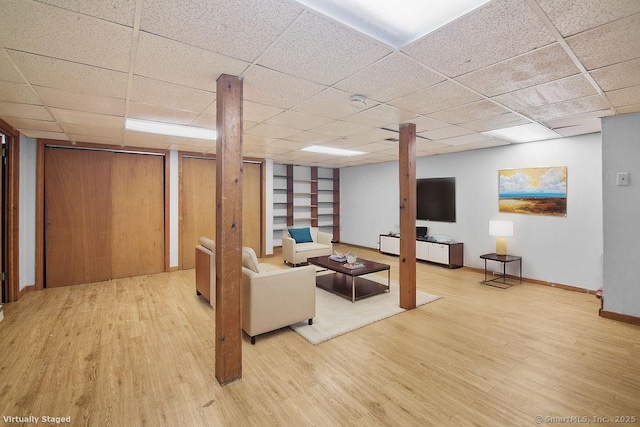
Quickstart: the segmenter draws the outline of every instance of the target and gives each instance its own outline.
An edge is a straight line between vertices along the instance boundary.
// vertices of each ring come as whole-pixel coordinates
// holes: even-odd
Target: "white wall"
[[[35,285],[36,229],[36,179],[37,141],[20,134],[20,151],[19,155],[20,159],[19,172],[19,289],[21,290],[27,286]]]
[[[495,238],[488,235],[488,222],[493,219],[506,219],[514,222],[514,236],[507,239],[509,253],[523,256],[523,275],[528,278],[594,290],[600,287],[602,282],[601,256],[602,252],[602,177],[601,133],[575,137],[419,158],[416,163],[416,178],[456,176],[456,192],[457,222],[453,223],[418,221],[417,225],[428,225],[430,235],[446,235],[464,243],[464,265],[482,269],[481,254],[495,251]],[[341,241],[348,243],[377,248],[378,235],[397,229],[399,222],[398,162],[386,163],[341,169]],[[559,217],[498,213],[498,170],[505,169],[546,166],[568,166],[567,217]]]
[[[640,227],[637,222],[640,215],[640,113],[603,118],[603,154],[602,158],[603,180],[604,256],[604,284],[603,289],[604,309],[613,312],[640,317],[640,264],[637,257],[640,252]],[[630,186],[616,186],[617,172],[630,172]]]

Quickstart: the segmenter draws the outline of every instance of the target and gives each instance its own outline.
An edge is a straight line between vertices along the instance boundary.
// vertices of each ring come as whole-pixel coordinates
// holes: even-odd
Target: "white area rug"
[[[308,325],[307,321],[297,323],[290,326],[292,329],[312,344],[316,345],[362,327],[405,311],[407,311],[399,307],[399,287],[397,283],[392,281],[389,293],[381,294],[359,300],[354,303],[347,299],[316,287],[316,316],[313,321],[313,325]],[[442,297],[417,290],[416,305],[419,306],[432,302]],[[386,285],[386,278],[371,274],[363,277]]]

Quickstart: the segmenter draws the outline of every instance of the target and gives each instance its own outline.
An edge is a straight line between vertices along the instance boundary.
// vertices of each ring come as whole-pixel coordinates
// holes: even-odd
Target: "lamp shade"
[[[509,221],[504,221],[492,220],[489,224],[489,235],[499,237],[504,237],[513,236],[513,222]]]

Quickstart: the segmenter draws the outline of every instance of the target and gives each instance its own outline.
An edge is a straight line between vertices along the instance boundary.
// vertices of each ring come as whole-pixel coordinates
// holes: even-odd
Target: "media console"
[[[416,239],[416,259],[446,265],[450,268],[458,268],[463,266],[463,243],[459,242],[437,242],[426,239]],[[381,234],[379,237],[379,248],[380,252],[393,255],[399,255],[400,251],[400,240],[399,236]]]

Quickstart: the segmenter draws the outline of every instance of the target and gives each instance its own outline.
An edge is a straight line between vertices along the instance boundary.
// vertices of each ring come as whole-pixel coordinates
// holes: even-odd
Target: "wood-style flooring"
[[[0,424],[7,423],[3,417],[71,417],[71,425],[114,426],[352,426],[449,426],[536,426],[536,416],[542,417],[542,425],[574,417],[586,417],[595,425],[598,417],[615,421],[615,417],[640,417],[640,327],[598,317],[599,301],[592,295],[526,283],[504,290],[479,284],[483,273],[469,269],[454,269],[418,262],[416,288],[445,298],[314,346],[287,328],[259,337],[255,346],[244,336],[242,379],[221,388],[214,377],[214,310],[195,294],[194,271],[190,270],[38,291],[26,294],[19,302],[5,305],[5,320],[0,323]],[[358,256],[391,264],[392,281],[398,278],[398,258],[361,248],[352,248]],[[283,259],[277,254],[266,261],[281,264]]]

